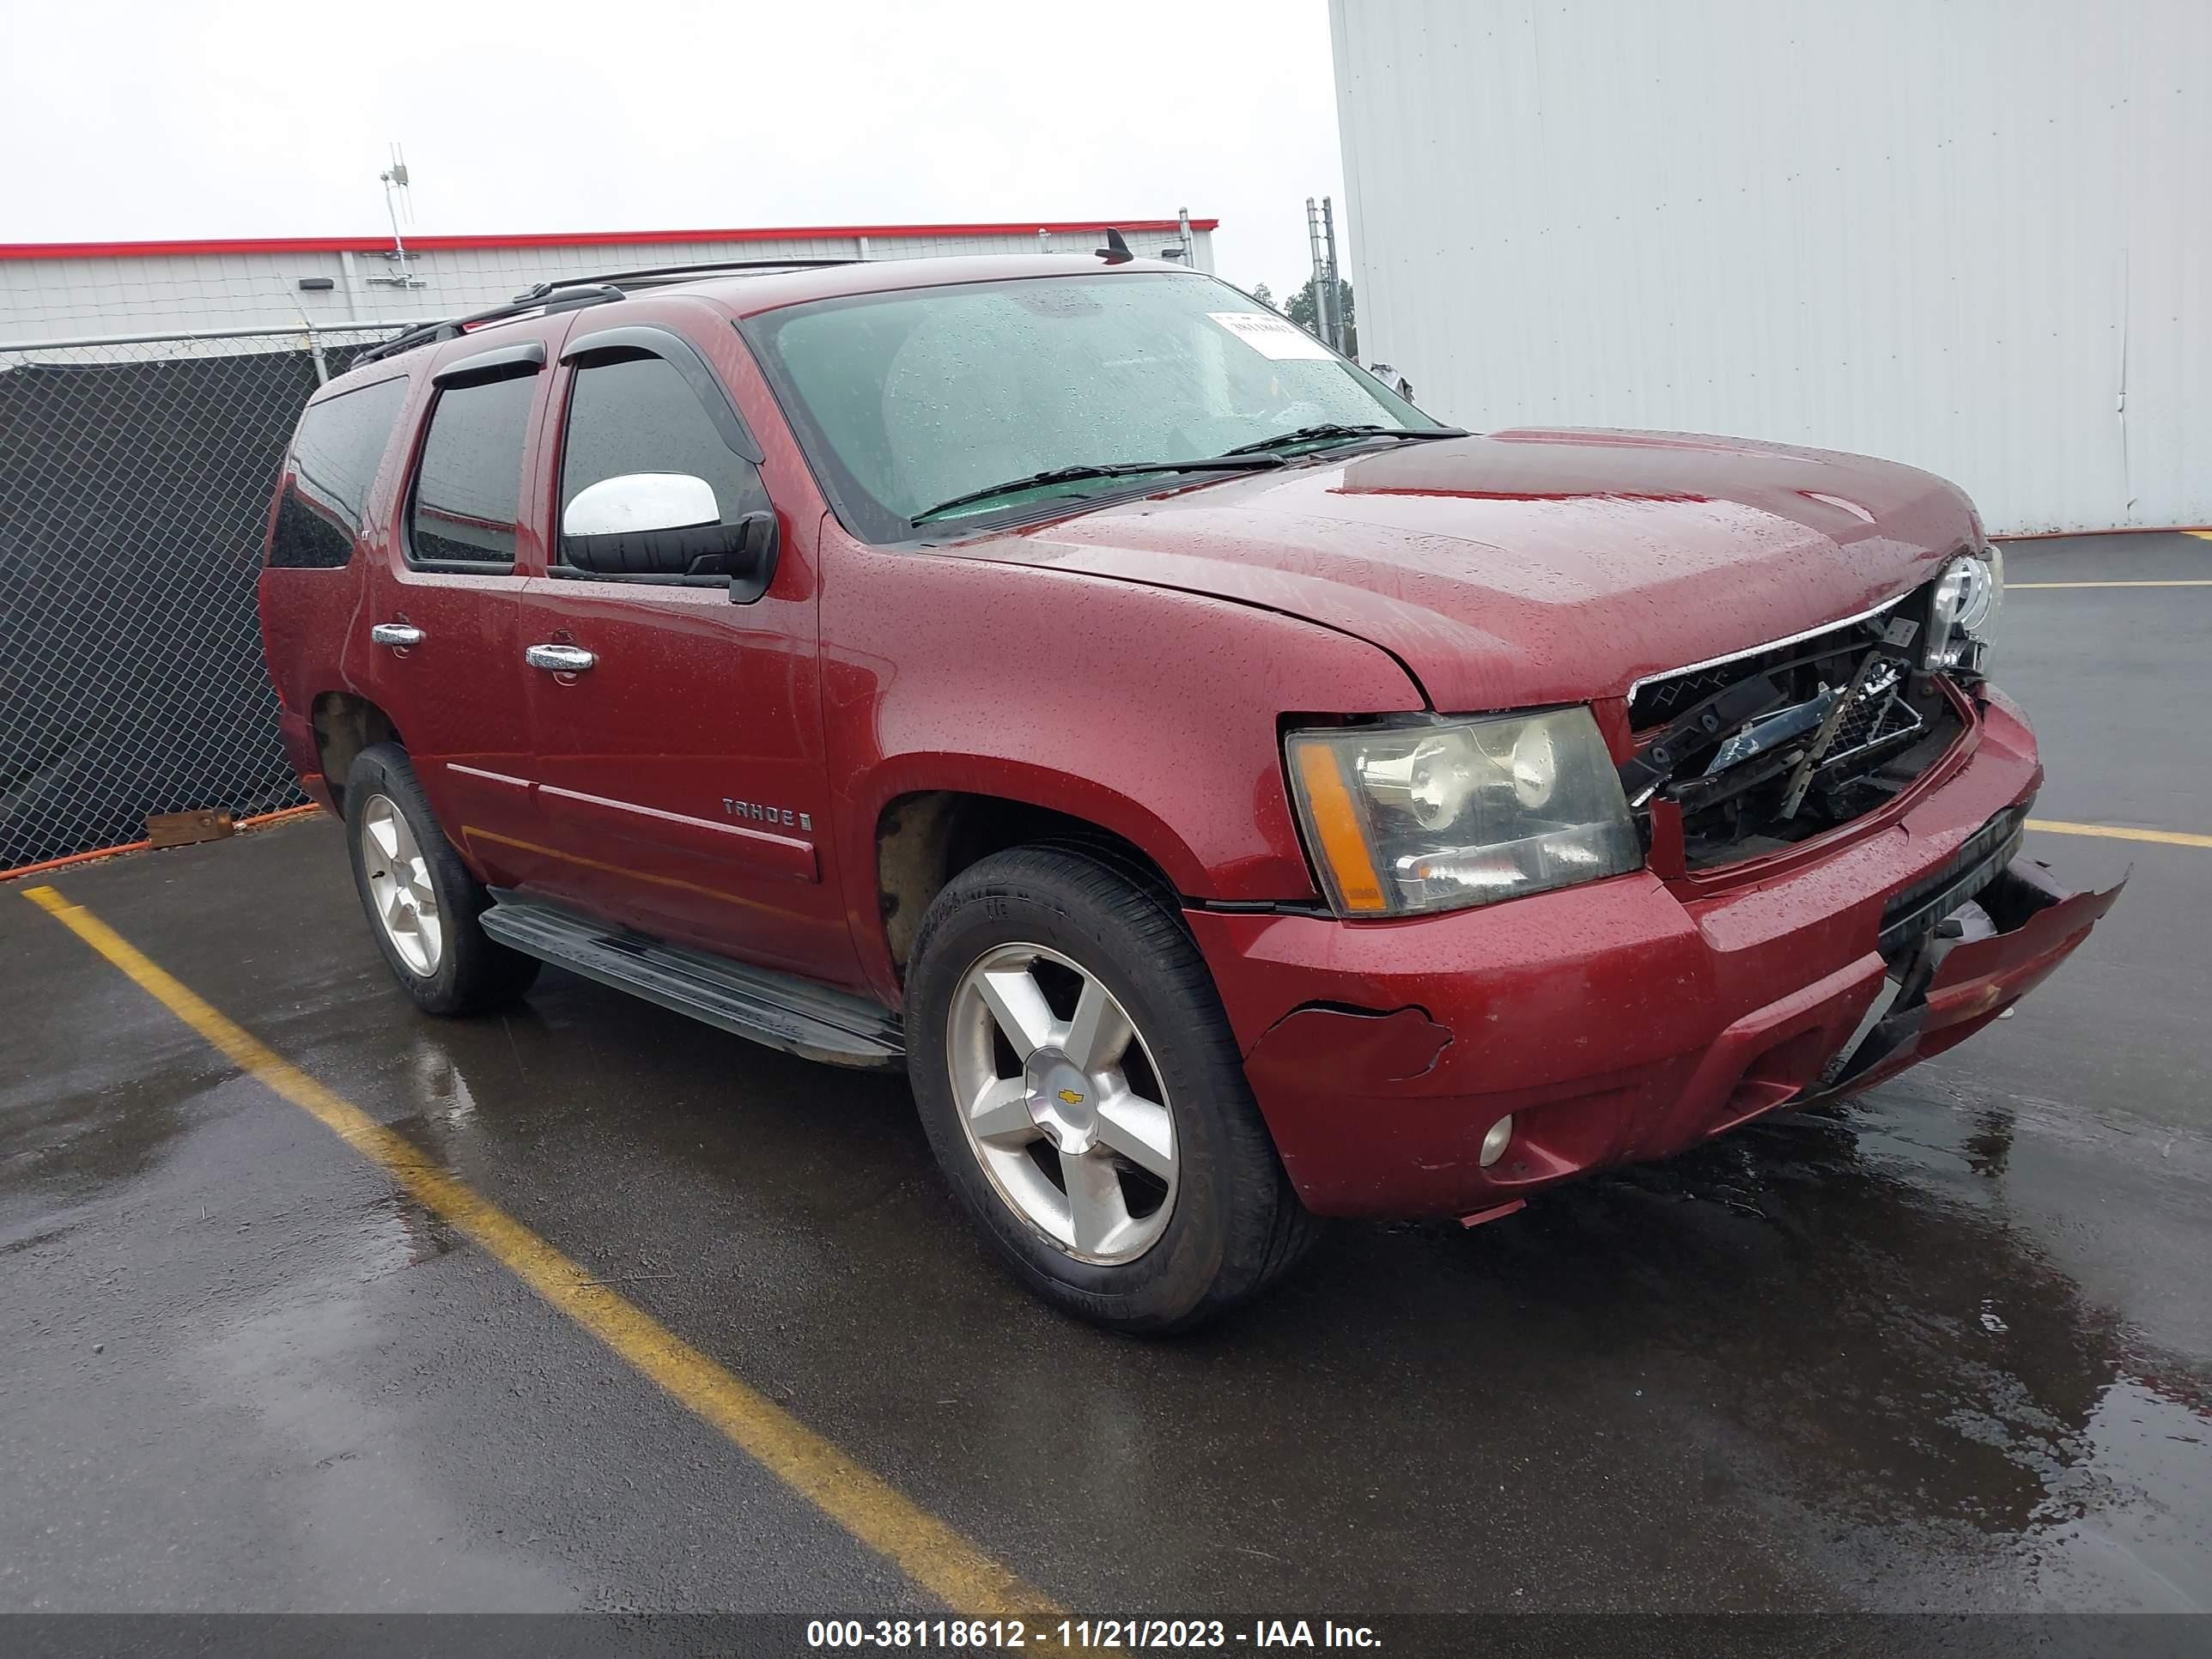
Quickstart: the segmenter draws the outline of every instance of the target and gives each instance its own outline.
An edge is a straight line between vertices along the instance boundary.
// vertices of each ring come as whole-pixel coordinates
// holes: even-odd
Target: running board
[[[898,1017],[876,1003],[791,975],[743,963],[598,922],[557,905],[508,891],[495,891],[497,902],[480,917],[484,932],[502,945],[736,1035],[811,1060],[848,1067],[889,1070],[902,1066],[905,1054]]]

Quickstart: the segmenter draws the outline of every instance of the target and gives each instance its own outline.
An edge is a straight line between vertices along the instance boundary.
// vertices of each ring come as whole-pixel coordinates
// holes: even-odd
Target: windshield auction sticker
[[[1333,356],[1328,347],[1284,317],[1263,313],[1207,313],[1214,322],[1261,355],[1274,360],[1328,359]]]

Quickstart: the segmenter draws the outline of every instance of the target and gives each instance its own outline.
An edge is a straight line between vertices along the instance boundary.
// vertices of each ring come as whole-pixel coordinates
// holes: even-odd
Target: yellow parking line
[[[457,1179],[434,1166],[413,1146],[277,1054],[159,967],[94,915],[46,885],[26,889],[23,895],[57,919],[240,1069],[305,1111],[387,1172],[420,1203],[483,1249],[541,1297],[804,1497],[861,1543],[889,1559],[918,1584],[963,1616],[1058,1620],[1062,1610],[955,1528],[913,1502],[644,1312],[592,1279],[590,1273]],[[1034,1625],[1027,1633],[1033,1646],[1042,1632]]]
[[[2185,530],[2182,533],[2202,539],[2212,540],[2212,529]]]
[[[2026,821],[2027,829],[2055,834],[2100,837],[2212,848],[2212,836],[2135,828],[2096,825],[2030,818]]]
[[[2024,582],[2006,584],[2006,592],[2048,589],[2116,588],[2157,588],[2212,586],[2212,579],[2147,580],[2134,580]]]

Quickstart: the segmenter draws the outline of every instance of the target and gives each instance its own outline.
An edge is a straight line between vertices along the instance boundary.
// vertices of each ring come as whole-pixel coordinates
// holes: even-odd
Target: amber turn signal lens
[[[1308,811],[1326,872],[1335,886],[1341,908],[1347,912],[1380,914],[1389,908],[1358,816],[1344,781],[1336,752],[1326,744],[1296,744],[1294,753]]]

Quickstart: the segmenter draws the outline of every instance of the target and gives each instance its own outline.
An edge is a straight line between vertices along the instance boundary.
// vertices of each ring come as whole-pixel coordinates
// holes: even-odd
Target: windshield
[[[1299,428],[1328,422],[1428,431],[1438,424],[1286,320],[1216,280],[1191,272],[1041,278],[908,290],[814,302],[753,316],[743,325],[842,522],[862,538],[887,543],[912,536],[915,516],[965,494],[1054,469],[1204,459]],[[955,533],[977,516],[1035,506],[1039,498],[1158,486],[1159,476],[1134,485],[1125,480],[1060,481],[969,504],[935,519]]]

